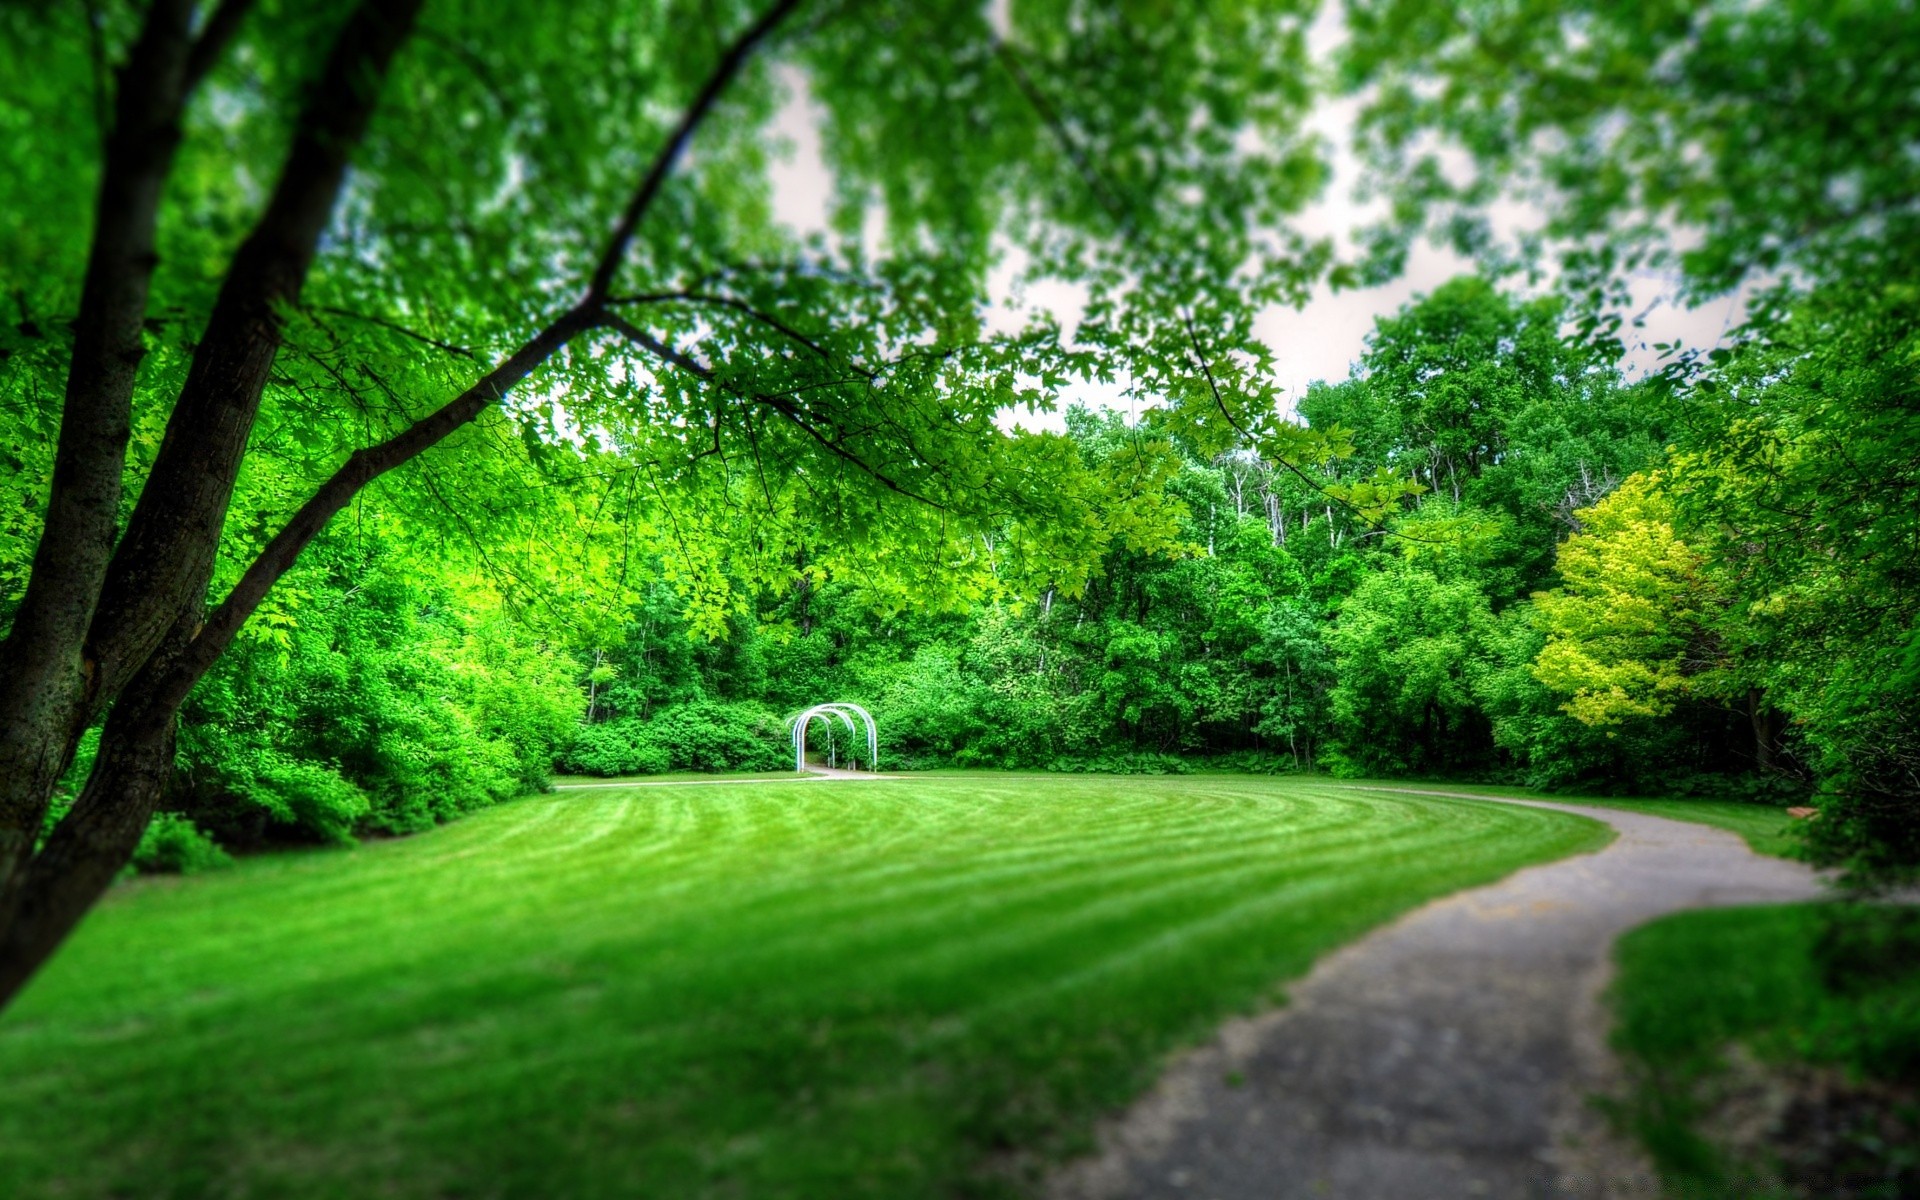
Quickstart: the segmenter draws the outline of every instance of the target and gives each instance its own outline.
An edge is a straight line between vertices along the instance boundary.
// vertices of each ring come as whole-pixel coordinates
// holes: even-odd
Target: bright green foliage
[[[1222,777],[1130,779],[990,775],[851,784],[810,782],[590,789],[519,800],[422,836],[339,851],[259,858],[180,886],[133,886],[113,894],[0,1024],[0,1192],[19,1199],[140,1194],[181,1197],[502,1194],[576,1197],[742,1195],[764,1200],[1026,1195],[1044,1164],[1087,1146],[1095,1121],[1147,1085],[1170,1051],[1203,1036],[1226,1016],[1270,1004],[1322,954],[1432,897],[1605,842],[1604,828],[1568,814],[1472,801],[1342,792],[1301,781]],[[134,1137],[159,1111],[168,1114],[166,1138]]]
[[[1442,772],[1472,763],[1483,751],[1489,734],[1472,692],[1468,669],[1493,621],[1484,595],[1470,582],[1445,582],[1417,566],[1400,566],[1369,577],[1345,601],[1327,640],[1335,658],[1331,708],[1346,756],[1339,769],[1361,773]]]
[[[1561,708],[1587,726],[1612,726],[1668,716],[1679,694],[1705,692],[1712,682],[1712,662],[1703,662],[1703,628],[1717,607],[1703,569],[1703,556],[1675,533],[1673,505],[1658,474],[1633,476],[1599,504],[1575,513],[1584,528],[1561,545],[1556,565],[1564,581],[1562,588],[1535,596],[1534,608],[1547,635],[1534,663],[1534,676],[1555,693],[1568,697]]]
[[[1920,1085],[1920,913],[1901,906],[1794,905],[1701,912],[1669,917],[1628,934],[1618,946],[1619,974],[1612,991],[1619,1022],[1613,1042],[1627,1057],[1632,1089],[1621,1111],[1680,1195],[1711,1197],[1769,1195],[1783,1181],[1816,1194],[1898,1197],[1920,1184],[1920,1158],[1911,1135],[1920,1131],[1920,1116],[1887,1100],[1806,1116],[1824,1124],[1817,1142],[1799,1128],[1780,1132],[1783,1146],[1826,1143],[1821,1160],[1778,1163],[1732,1159],[1701,1125],[1725,1079],[1725,1057],[1735,1045],[1774,1065],[1808,1062],[1838,1066],[1852,1079]]]
[[[1824,816],[1808,829],[1817,855],[1866,885],[1909,877],[1920,862],[1920,719],[1910,700],[1920,689],[1916,640],[1914,494],[1920,439],[1915,423],[1916,252],[1920,250],[1920,159],[1904,151],[1920,138],[1920,24],[1907,3],[1782,1],[1763,4],[1473,2],[1438,6],[1414,0],[1352,0],[1344,82],[1367,93],[1363,132],[1375,182],[1393,197],[1391,216],[1373,241],[1375,271],[1403,260],[1412,230],[1426,228],[1502,268],[1541,249],[1557,258],[1584,331],[1599,343],[1625,341],[1631,271],[1677,267],[1683,297],[1700,300],[1766,279],[1729,346],[1674,354],[1656,388],[1673,397],[1671,488],[1679,536],[1697,549],[1726,606],[1701,622],[1703,658],[1729,668],[1722,697],[1751,726],[1754,764],[1818,780]],[[1546,226],[1516,246],[1498,246],[1487,216],[1497,200],[1518,195],[1543,207]],[[1623,687],[1628,708],[1659,709],[1654,679]]]
[[[889,764],[1167,770],[1167,755],[1245,755],[1243,766],[1522,777],[1545,786],[1690,793],[1738,790],[1753,757],[1747,720],[1722,708],[1732,674],[1700,671],[1702,654],[1724,656],[1709,625],[1725,605],[1688,592],[1686,613],[1672,614],[1674,569],[1619,573],[1626,505],[1655,506],[1669,542],[1676,517],[1667,498],[1642,480],[1606,507],[1619,482],[1660,459],[1660,394],[1624,386],[1602,357],[1559,339],[1557,306],[1522,303],[1476,280],[1459,280],[1383,325],[1354,380],[1309,396],[1308,415],[1354,447],[1351,459],[1297,475],[1245,449],[1208,458],[1164,424],[1070,412],[1069,434],[1085,469],[1115,487],[1143,541],[1110,545],[1082,592],[1013,589],[964,613],[890,612],[863,575],[823,571],[801,560],[787,583],[732,620],[724,642],[694,642],[671,594],[657,588],[635,606],[624,641],[595,650],[594,721],[648,717],[660,706],[702,697],[791,711],[827,697],[863,702],[878,714]],[[1407,503],[1386,529],[1370,525],[1322,490],[1333,479],[1390,468],[1439,483]],[[1601,675],[1639,670],[1647,660],[1674,686],[1661,719],[1586,724],[1565,708],[1584,687],[1582,716],[1595,716],[1614,681]],[[646,734],[588,726],[582,741],[610,749],[578,770],[665,769],[666,756],[632,757]],[[1631,628],[1607,628],[1608,602],[1635,597]],[[1371,422],[1357,433],[1336,432],[1347,419]],[[1703,574],[1702,550],[1684,569]],[[1537,609],[1528,592],[1552,588]]]
[[[1572,511],[1596,500],[1660,453],[1657,411],[1624,386],[1614,365],[1591,345],[1563,337],[1564,305],[1551,299],[1520,301],[1480,277],[1457,278],[1377,325],[1353,378],[1337,384],[1315,385],[1301,402],[1300,412],[1318,428],[1346,430],[1355,454],[1338,468],[1345,473],[1389,469],[1424,484],[1431,496],[1507,518],[1501,546],[1483,545],[1479,573],[1497,606],[1522,597],[1549,580],[1556,543],[1575,527]],[[1462,531],[1441,526],[1428,535],[1444,543],[1458,542]]]
[[[1816,292],[1762,325],[1734,352],[1721,354],[1683,393],[1697,425],[1673,465],[1676,506],[1704,535],[1733,603],[1720,635],[1750,662],[1746,674],[1792,721],[1826,793],[1821,820],[1808,830],[1823,862],[1845,864],[1860,882],[1895,881],[1920,865],[1920,627],[1920,512],[1912,503],[1920,477],[1920,309],[1910,283],[1890,283]]]
[[[1617,295],[1633,266],[1678,265],[1693,295],[1724,293],[1754,272],[1786,267],[1818,280],[1909,279],[1920,238],[1920,159],[1888,150],[1920,142],[1920,29],[1908,4],[1883,0],[1796,0],[1705,6],[1686,0],[1471,0],[1443,5],[1416,0],[1348,0],[1344,72],[1351,87],[1373,87],[1362,126],[1378,179],[1394,196],[1394,221],[1380,244],[1390,261],[1405,252],[1408,227],[1435,228],[1469,251],[1489,249],[1485,205],[1503,193],[1523,193],[1548,208],[1544,239],[1563,248],[1565,264],[1596,291]],[[1469,152],[1472,170],[1442,163],[1452,147]],[[1690,246],[1672,236],[1677,226],[1698,233]]]
[[[133,865],[139,872],[193,874],[230,865],[233,858],[189,819],[174,813],[162,813],[157,815],[145,831],[133,855]]]
[[[1165,22],[1106,3],[1014,4],[1004,28],[975,0],[886,2],[807,11],[782,24],[702,122],[612,279],[612,310],[663,351],[606,326],[582,335],[495,410],[406,472],[406,486],[435,497],[410,512],[453,538],[485,529],[501,458],[526,458],[575,491],[575,516],[590,525],[618,515],[616,565],[637,540],[687,605],[698,632],[719,635],[756,590],[784,587],[800,555],[814,572],[862,575],[882,602],[967,606],[1025,584],[1077,592],[1109,543],[1150,550],[1172,527],[1130,503],[1126,479],[1085,470],[1064,438],[1003,432],[1002,413],[1049,408],[1069,380],[1123,378],[1182,435],[1218,447],[1251,435],[1312,464],[1333,453],[1323,438],[1276,422],[1268,351],[1251,333],[1262,305],[1302,297],[1330,263],[1329,244],[1284,229],[1324,186],[1323,145],[1301,127],[1314,96],[1306,38],[1317,4],[1207,3]],[[617,217],[726,44],[766,8],[750,1],[428,6],[399,57],[277,362],[225,533],[217,592],[345,454],[432,410],[577,297]],[[1,14],[0,286],[18,313],[0,331],[7,487],[24,502],[0,517],[0,614],[17,595],[44,490],[97,167],[94,93],[138,26],[134,5],[108,5],[97,18],[31,5]],[[233,242],[255,216],[308,80],[338,25],[340,4],[253,10],[188,113],[179,164],[170,183],[129,475],[136,492]],[[830,187],[824,232],[804,235],[775,219],[772,122],[791,98],[818,118]],[[1071,346],[1045,315],[1007,333],[985,326],[988,274],[1009,265],[1014,282],[1066,281],[1088,298]]]
[[[628,718],[581,726],[571,744],[560,751],[558,765],[563,769],[601,776],[652,774],[681,770],[712,772],[774,770],[791,765],[791,752],[782,723],[764,706],[700,700],[665,708],[647,721]]]
[[[347,840],[357,831],[411,832],[543,784],[557,748],[571,733],[577,713],[572,666],[536,644],[524,629],[484,610],[484,599],[420,577],[418,560],[378,541],[341,534],[316,544],[255,636],[235,648],[195,692],[183,717],[181,794],[168,803],[232,845],[250,845],[273,839]]]

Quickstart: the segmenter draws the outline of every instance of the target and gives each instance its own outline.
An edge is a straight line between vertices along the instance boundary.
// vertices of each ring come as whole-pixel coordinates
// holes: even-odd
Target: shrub
[[[791,751],[784,728],[768,711],[752,704],[728,704],[703,700],[666,708],[647,724],[647,741],[666,753],[676,769],[713,772],[736,770],[756,771],[777,770],[786,765]]]
[[[651,774],[674,770],[711,772],[779,770],[788,764],[791,751],[785,728],[768,711],[756,705],[723,703],[703,700],[667,707],[649,720],[625,719],[581,727],[558,763],[560,769],[598,776]]]
[[[635,718],[580,726],[572,743],[563,752],[557,764],[562,770],[597,776],[611,776],[660,773],[671,769],[671,756],[648,740],[646,723]]]
[[[144,832],[132,856],[132,866],[141,873],[170,873],[188,875],[230,865],[233,859],[190,819],[177,813],[160,813],[154,817]]]
[[[1186,761],[1174,755],[1150,752],[1113,752],[1086,757],[1064,757],[1053,760],[1047,767],[1049,771],[1071,773],[1091,773],[1125,775],[1176,775],[1189,773],[1190,767]]]

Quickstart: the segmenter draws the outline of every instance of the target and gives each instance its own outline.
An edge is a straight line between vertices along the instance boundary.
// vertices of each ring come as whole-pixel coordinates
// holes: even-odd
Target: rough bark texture
[[[50,664],[39,677],[16,670],[0,711],[0,986],[0,1004],[14,994],[125,865],[171,772],[173,718],[186,691],[159,689],[197,633],[228,501],[282,334],[277,308],[296,299],[340,190],[348,156],[368,126],[385,74],[417,15],[421,0],[367,0],[347,19],[299,120],[285,167],[265,212],[231,265],[127,533],[112,547],[161,189],[177,141],[186,84],[209,69],[220,40],[231,36],[248,4],[232,0],[215,13],[198,44],[187,35],[193,4],[157,0],[122,78],[88,282],[113,302],[100,324],[111,336],[77,343],[50,506],[31,585],[52,597],[37,610],[24,607],[6,647],[20,662]],[[37,853],[33,848],[53,790],[87,724],[113,706],[130,679],[141,684],[111,711],[95,768],[79,800]],[[126,171],[136,182],[113,184],[116,144],[124,125]],[[91,474],[81,478],[65,461],[69,440]]]
[[[267,209],[234,258],[170,419],[162,446],[111,566],[87,647],[98,668],[95,709],[101,709],[144,664],[184,607],[203,598],[229,502],[271,367],[284,339],[281,309],[296,303],[339,194],[350,154],[370,123],[385,74],[417,17],[422,0],[365,0],[347,20],[298,123],[292,146]]]
[[[5,923],[0,925],[0,997],[13,997],[67,936],[126,864],[153,814],[172,771],[174,714],[147,706],[118,707],[103,733],[100,754],[84,789],[46,843],[19,874]]]
[[[162,193],[178,144],[190,53],[191,0],[156,0],[119,76],[112,126],[105,143],[103,170],[63,409],[52,491],[26,594],[0,652],[0,888],[13,878],[32,850],[52,788],[70,761],[93,671],[81,651],[112,548],[130,427],[131,397],[144,351],[143,324],[156,257],[154,234]]]

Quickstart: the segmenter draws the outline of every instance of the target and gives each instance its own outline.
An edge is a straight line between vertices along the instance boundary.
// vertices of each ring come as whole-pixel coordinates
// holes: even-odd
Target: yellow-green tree
[[[1662,474],[1657,471],[1635,474],[1604,500],[1575,514],[1584,527],[1561,547],[1558,563],[1564,586],[1535,596],[1535,611],[1549,635],[1534,664],[1534,676],[1549,689],[1567,697],[1561,709],[1588,726],[1612,726],[1669,715],[1679,699],[1714,693],[1723,683],[1718,643],[1708,627],[1715,602],[1703,555],[1676,531],[1673,501],[1662,489]]]

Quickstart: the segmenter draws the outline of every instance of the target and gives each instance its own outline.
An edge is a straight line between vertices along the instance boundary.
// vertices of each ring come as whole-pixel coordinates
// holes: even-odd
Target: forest
[[[1913,245],[1913,125],[1902,5],[1567,14],[1384,0],[1347,6],[1337,55],[1316,50],[1316,9],[1224,3],[1187,23],[1136,23],[1119,11],[880,5],[653,14],[701,30],[710,50],[657,62],[635,13],[581,9],[548,21],[509,75],[476,65],[509,13],[366,5],[299,16],[179,3],[10,14],[4,358],[0,914],[45,913],[15,930],[29,972],[128,861],[186,866],[266,844],[413,831],[573,772],[705,770],[771,765],[781,718],[804,701],[858,698],[882,714],[890,763],[1153,771],[1225,766],[1809,800],[1811,853],[1865,883],[1903,879],[1920,859],[1915,395]],[[1382,318],[1350,375],[1283,397],[1257,315],[1396,277],[1416,244],[1446,244],[1478,268]],[[1351,148],[1376,204],[1351,236],[1314,235],[1293,222],[1329,190],[1328,144],[1309,119],[1328,98],[1357,105]],[[1744,317],[1713,345],[1645,345],[1630,283],[1655,272],[1681,304],[1735,294]],[[783,208],[774,122],[799,103],[822,132],[820,210],[803,231]],[[1044,306],[989,321],[1009,276],[1079,296],[1071,332]],[[1066,413],[1065,432],[1029,431],[1074,383],[1106,386],[1128,409]],[[1514,230],[1491,215],[1524,200],[1538,219]],[[604,69],[591,87],[571,75],[585,46]],[[63,102],[87,78],[96,104]]]
[[[591,526],[636,496],[632,469],[609,464],[582,494],[557,490],[530,460],[492,476],[486,527],[526,531],[510,542],[455,521],[423,539],[404,514],[436,493],[368,500],[304,556],[275,606],[193,694],[183,713],[178,776],[134,860],[145,869],[194,870],[239,849],[409,832],[547,784],[551,775],[783,769],[792,758],[783,717],[823,697],[860,701],[878,716],[886,766],[1157,773],[1218,769],[1516,783],[1567,793],[1729,797],[1776,803],[1846,795],[1817,845],[1866,872],[1911,861],[1915,847],[1896,798],[1917,750],[1913,558],[1895,550],[1920,533],[1912,507],[1882,472],[1913,479],[1897,345],[1881,345],[1900,313],[1832,312],[1819,296],[1800,299],[1759,337],[1632,382],[1605,341],[1571,334],[1564,304],[1462,276],[1379,323],[1351,377],[1311,388],[1299,416],[1339,451],[1303,470],[1239,445],[1209,456],[1160,421],[1074,409],[1066,427],[1082,468],[1114,491],[1120,531],[1076,590],[994,573],[995,533],[965,548],[988,568],[975,592],[923,607],[887,587],[883,561],[835,569],[795,556],[789,578],[770,588],[727,575],[724,563],[682,563],[675,503],[645,509],[655,534],[606,546]],[[1370,520],[1329,489],[1386,470],[1412,485],[1387,516]]]
[[[34,0],[0,5],[0,1089],[0,1195],[1078,1200],[1593,1195],[1901,1197],[1920,1182],[1920,360],[1920,23],[1911,0],[326,0]],[[790,722],[823,701],[871,709],[878,747],[808,727],[822,769],[796,769]]]

